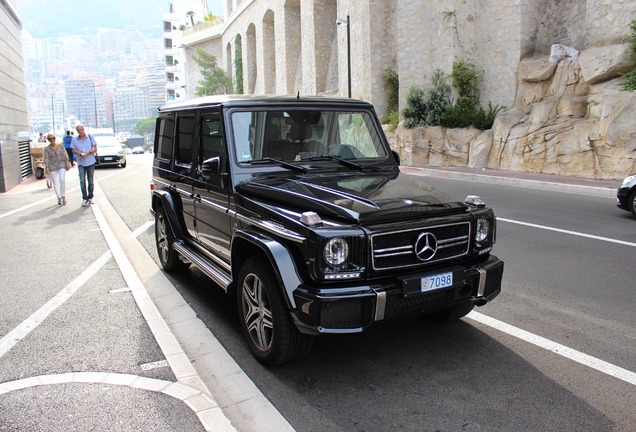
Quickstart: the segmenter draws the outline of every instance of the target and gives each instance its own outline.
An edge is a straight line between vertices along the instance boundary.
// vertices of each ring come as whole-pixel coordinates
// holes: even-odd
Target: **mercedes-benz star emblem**
[[[427,261],[433,258],[437,251],[438,246],[436,237],[432,233],[426,232],[422,232],[418,237],[414,245],[414,251],[418,259],[422,261]]]

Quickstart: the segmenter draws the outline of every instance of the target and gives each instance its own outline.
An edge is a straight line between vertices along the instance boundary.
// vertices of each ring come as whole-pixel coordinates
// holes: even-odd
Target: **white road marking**
[[[134,238],[136,238],[141,234],[147,230],[150,226],[154,225],[154,221],[148,221],[142,225],[132,232],[131,235]]]
[[[55,199],[55,195],[53,195],[48,197],[23,206],[2,214],[0,214],[0,219],[4,218],[28,209],[35,206],[45,202],[50,201]]]
[[[567,230],[541,225],[518,221],[499,217],[497,217],[497,221],[501,221],[530,227],[552,231],[558,232],[571,235],[582,237],[614,243],[634,247],[636,247],[636,243],[613,239],[605,237],[598,236]]]
[[[81,274],[29,317],[3,337],[0,341],[0,358],[25,337],[47,318],[54,311],[61,306],[99,270],[101,269],[112,256],[110,250],[95,261]]]
[[[603,373],[614,377],[633,385],[636,385],[636,373],[619,367],[610,363],[565,346],[508,324],[477,312],[472,311],[467,317],[468,318],[527,342]]]

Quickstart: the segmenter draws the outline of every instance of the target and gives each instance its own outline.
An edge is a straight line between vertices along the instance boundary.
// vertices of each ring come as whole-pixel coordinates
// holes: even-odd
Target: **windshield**
[[[232,130],[238,163],[250,164],[255,161],[270,161],[295,162],[324,160],[329,161],[340,159],[354,161],[386,158],[387,152],[375,126],[374,117],[368,111],[352,111],[304,110],[299,109],[280,111],[240,111],[232,113]]]

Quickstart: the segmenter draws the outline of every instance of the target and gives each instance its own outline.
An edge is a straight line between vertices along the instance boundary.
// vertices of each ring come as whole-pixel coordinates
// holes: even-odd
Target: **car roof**
[[[303,108],[314,105],[318,106],[322,106],[326,105],[331,106],[354,106],[358,108],[367,107],[372,107],[370,103],[364,101],[342,97],[328,96],[258,95],[214,95],[212,96],[206,96],[169,103],[159,108],[159,112],[176,111],[197,108],[202,108],[218,106],[231,107],[262,106],[269,106],[283,104],[307,104]]]

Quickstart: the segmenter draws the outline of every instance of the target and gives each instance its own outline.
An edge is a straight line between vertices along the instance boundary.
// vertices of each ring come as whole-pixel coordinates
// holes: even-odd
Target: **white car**
[[[137,147],[133,147],[132,152],[132,154],[144,154],[144,150],[143,147],[139,146],[135,146]]]
[[[97,146],[97,153],[99,160],[99,166],[119,166],[122,168],[126,168],[126,158],[123,146],[114,136],[94,136]]]

